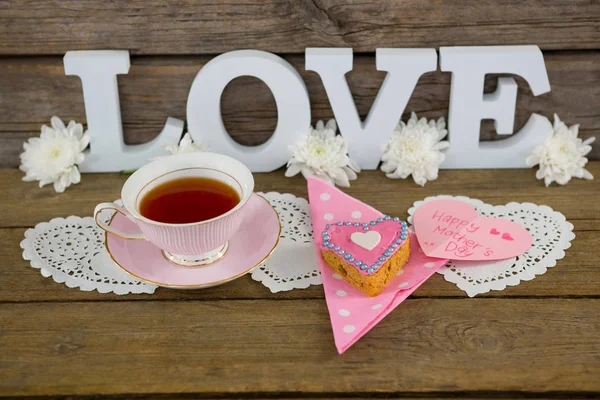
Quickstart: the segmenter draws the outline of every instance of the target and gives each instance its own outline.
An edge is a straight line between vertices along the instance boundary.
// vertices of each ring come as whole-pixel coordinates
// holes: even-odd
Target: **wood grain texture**
[[[65,76],[61,58],[12,58],[0,59],[0,86],[6,95],[0,97],[0,110],[4,113],[0,123],[0,167],[13,167],[18,165],[23,141],[32,136],[38,136],[41,124],[48,124],[52,114],[85,123],[83,96],[79,77]],[[126,143],[140,143],[153,139],[161,130],[168,116],[185,120],[187,99],[191,84],[197,73],[211,57],[143,57],[132,59],[130,74],[119,76],[119,82],[122,116]],[[600,112],[598,106],[600,95],[600,52],[570,53],[546,53],[545,58],[552,91],[537,97],[533,96],[526,82],[517,76],[519,91],[516,110],[515,133],[521,128],[533,111],[551,118],[556,111],[567,124],[580,123],[580,137],[600,136]],[[224,91],[221,102],[223,119],[231,135],[240,143],[250,145],[262,143],[270,137],[276,125],[277,112],[271,92],[261,81],[249,77],[235,79]],[[447,117],[450,88],[450,73],[434,72],[422,76],[405,110],[405,119],[411,110],[429,118]],[[348,79],[360,116],[365,119],[386,73],[376,71],[374,56],[356,56],[353,71],[348,74]],[[287,56],[287,60],[298,70],[305,81],[310,95],[313,122],[333,117],[329,101],[318,74],[304,71],[304,56]],[[483,122],[482,139],[498,139],[491,123]],[[495,80],[490,77],[487,81],[486,91],[495,90]],[[600,146],[595,146],[590,158],[600,158]]]
[[[545,188],[541,182],[535,180],[533,170],[464,170],[460,171],[441,171],[439,180],[429,183],[423,188],[417,186],[411,181],[392,181],[379,172],[364,172],[346,192],[386,213],[407,217],[406,211],[415,201],[438,194],[466,195],[497,205],[513,201],[546,204],[563,213],[574,224],[577,237],[558,267],[533,280],[500,292],[492,292],[483,296],[498,297],[515,296],[600,296],[600,276],[597,272],[600,262],[600,253],[589,251],[600,238],[600,213],[597,206],[598,182],[576,180],[563,187]],[[246,277],[228,285],[201,291],[175,291],[160,288],[154,296],[122,296],[83,292],[64,287],[40,276],[39,271],[28,268],[28,263],[22,259],[19,244],[23,237],[25,228],[55,217],[80,216],[90,215],[96,203],[117,199],[126,176],[115,174],[84,174],[82,183],[72,187],[63,194],[57,196],[51,188],[39,189],[36,184],[20,182],[21,172],[14,170],[0,170],[0,186],[4,194],[0,199],[0,209],[6,210],[0,217],[0,244],[8,250],[2,262],[4,271],[0,276],[0,287],[8,287],[13,289],[0,292],[1,302],[101,300],[157,300],[180,299],[198,300],[239,299],[307,299],[322,298],[322,288],[316,287],[305,290],[272,294],[261,285]],[[301,177],[285,178],[282,170],[267,174],[255,174],[256,190],[287,192],[306,197],[306,183]],[[436,275],[415,293],[415,297],[465,297],[464,293]],[[600,175],[600,162],[591,162],[588,169],[596,176]]]
[[[254,392],[267,393],[335,393],[368,391],[372,393],[403,392],[407,394],[436,391],[567,391],[600,392],[600,343],[598,339],[600,303],[597,299],[416,299],[405,302],[343,355],[339,357],[334,347],[326,304],[321,300],[292,301],[110,302],[0,305],[1,339],[0,396],[141,393],[200,393],[205,395]]]
[[[542,182],[535,179],[535,170],[508,169],[504,170],[441,170],[437,181],[428,182],[423,189],[411,180],[390,180],[381,171],[364,171],[345,192],[389,215],[407,216],[407,211],[415,201],[439,194],[462,195],[480,199],[495,206],[511,202],[529,202],[547,205],[563,213],[576,227],[581,219],[586,229],[599,230],[600,210],[597,199],[600,187],[600,180],[591,181],[574,179],[566,186],[553,185],[547,189]],[[17,170],[0,170],[0,187],[3,191],[0,201],[0,227],[29,227],[53,217],[82,216],[91,215],[95,206],[101,202],[111,201],[120,197],[121,187],[128,176],[116,174],[84,174],[80,184],[72,186],[64,194],[56,194],[50,186],[40,189],[35,182],[21,182],[23,173]],[[271,173],[254,174],[256,191],[266,192],[274,191],[307,197],[306,181],[300,176],[286,179],[282,169]],[[589,162],[587,169],[595,176],[600,176],[600,161]]]
[[[323,286],[312,286],[306,289],[272,293],[260,283],[247,276],[222,286],[200,290],[174,290],[159,288],[151,295],[119,295],[80,291],[55,282],[50,278],[44,278],[37,269],[31,268],[29,262],[24,260],[18,244],[23,240],[25,228],[0,228],[0,246],[6,250],[1,261],[0,287],[9,289],[0,291],[0,302],[112,301],[150,301],[183,300],[203,301],[210,300],[242,300],[246,299],[289,300],[324,299]],[[476,296],[477,298],[486,297],[508,298],[513,297],[600,297],[600,253],[590,251],[600,240],[600,232],[595,231],[576,232],[577,237],[567,251],[565,258],[559,261],[557,266],[528,282],[522,282],[517,286],[509,287],[502,291],[494,291]],[[414,293],[410,298],[429,298],[433,297],[466,298],[466,294],[451,283],[446,282],[441,275],[435,274]]]
[[[0,262],[0,380],[0,396],[70,396],[119,398],[226,397],[368,397],[389,395],[404,398],[475,398],[479,396],[499,398],[531,397],[583,398],[600,393],[600,342],[597,335],[600,328],[600,252],[595,250],[600,239],[600,211],[597,201],[599,182],[575,180],[567,186],[546,188],[534,178],[534,170],[484,170],[442,171],[439,179],[421,188],[409,181],[391,181],[377,171],[363,173],[347,192],[387,213],[403,215],[415,200],[442,193],[473,196],[495,205],[513,201],[546,204],[564,213],[574,225],[577,237],[559,265],[531,281],[472,299],[436,274],[341,357],[336,353],[322,287],[274,294],[247,276],[217,288],[195,291],[158,290],[154,295],[121,296],[70,289],[42,276],[22,259],[19,244],[27,227],[57,216],[89,215],[96,203],[117,198],[126,176],[115,174],[89,174],[63,195],[20,181],[21,171],[0,169],[0,246],[6,251]],[[301,177],[285,178],[282,171],[255,175],[257,190],[287,192],[306,197],[306,183]],[[589,164],[591,173],[600,175],[600,160]]]
[[[446,400],[450,399],[455,400],[523,399],[532,398],[539,400],[552,400],[568,398],[570,400],[587,400],[594,397],[588,393],[581,392],[557,393],[542,392],[536,393],[503,392],[499,393],[494,392],[484,393],[480,392],[474,393],[459,393],[445,391],[441,392],[407,395],[403,393],[386,393],[382,395],[375,393],[370,394],[358,393],[345,394],[333,393],[321,393],[313,395],[303,393],[301,397],[294,393],[289,396],[295,400],[305,400],[325,397],[329,400],[344,400],[350,398],[354,400],[368,400],[380,397],[392,400]],[[125,398],[129,400],[170,400],[174,398],[180,399],[207,400],[219,400],[223,398],[218,395],[207,396],[196,393],[187,393],[133,394],[128,393],[127,395],[97,395],[91,396],[87,395],[69,396],[46,396],[38,397],[28,396],[24,399],[41,400],[86,400],[90,398],[106,400],[121,400]],[[281,394],[259,393],[237,393],[227,397],[238,399],[269,400],[275,397],[280,398]]]
[[[127,175],[91,173],[61,196],[21,180],[21,171],[0,169],[0,247],[4,250],[0,270],[0,397],[141,399],[200,398],[436,398],[590,398],[600,395],[600,251],[599,182],[575,180],[566,186],[545,188],[532,170],[481,170],[441,171],[439,179],[420,188],[411,181],[388,181],[380,171],[363,172],[346,192],[386,213],[404,216],[414,201],[438,194],[466,195],[496,205],[513,201],[546,204],[563,213],[574,225],[576,238],[558,265],[536,279],[471,299],[437,273],[342,356],[336,354],[322,286],[274,294],[247,276],[225,285],[204,290],[179,291],[160,288],[152,295],[116,295],[74,290],[43,276],[23,259],[19,244],[27,228],[55,217],[90,215],[97,203],[117,199]],[[224,2],[185,0],[140,0],[101,2],[78,0],[0,1],[0,168],[18,166],[22,143],[54,115],[86,123],[80,79],[65,76],[61,58],[67,50],[126,49],[132,54],[130,73],[118,77],[126,143],[143,143],[155,137],[169,116],[185,120],[188,91],[196,74],[215,54],[250,47],[280,54],[298,70],[309,90],[313,122],[334,117],[319,75],[304,70],[305,47],[353,47],[355,68],[347,76],[359,113],[364,120],[386,74],[375,71],[375,48],[537,44],[543,49],[552,92],[535,98],[520,76],[515,131],[519,130],[533,112],[550,117],[555,111],[568,125],[580,123],[580,137],[600,136],[600,5],[597,0],[484,0],[420,1],[277,0]],[[257,79],[245,77],[234,80],[223,93],[221,104],[224,123],[235,140],[248,146],[268,140],[277,123],[276,105],[268,88]],[[447,117],[451,74],[438,72],[422,75],[405,111],[432,118]],[[255,175],[257,191],[288,192],[306,198],[306,183],[302,177],[286,178],[281,171]],[[483,121],[481,140],[498,140],[491,123]],[[486,78],[486,92],[494,91],[497,74]],[[600,160],[589,163],[590,173],[600,177]],[[600,145],[596,145],[589,158],[600,159]]]
[[[548,400],[565,399],[565,393],[531,393],[523,394],[515,392],[501,392],[500,397],[494,393],[456,393],[447,391],[432,393],[409,395],[402,393],[385,393],[384,395],[359,393],[319,393],[315,395],[303,393],[301,397],[296,393],[290,394],[288,398],[296,400],[303,400],[325,398],[329,400],[344,400],[350,398],[354,400],[369,400],[380,396],[392,400],[464,400],[488,400],[492,398],[511,399],[535,398],[537,400]],[[147,400],[170,400],[174,399],[213,400],[222,400],[221,395],[208,396],[196,393],[171,393],[133,394],[129,393],[125,395],[100,395],[51,396],[36,396],[16,397],[19,399],[44,400],[86,400],[90,398],[106,400]],[[231,394],[226,398],[261,400],[270,400],[274,398],[282,398],[280,393],[239,393]],[[588,400],[592,397],[587,393],[569,392],[569,400]],[[482,397],[490,394],[494,397]]]
[[[103,2],[76,0],[48,0],[31,2],[8,0],[0,4],[0,54],[63,54],[69,50],[86,49],[128,49],[134,54],[216,54],[232,50],[252,48],[281,53],[303,53],[306,47],[353,47],[356,52],[372,52],[378,47],[431,47],[465,45],[496,45],[537,44],[543,49],[599,49],[600,11],[596,0],[542,1],[497,0],[439,1],[401,0],[352,2],[344,0],[283,0],[223,2],[182,0],[142,0]]]

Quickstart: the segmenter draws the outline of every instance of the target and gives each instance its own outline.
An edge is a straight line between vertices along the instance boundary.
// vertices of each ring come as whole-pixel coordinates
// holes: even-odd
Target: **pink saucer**
[[[234,280],[251,271],[263,262],[273,252],[279,241],[281,227],[278,215],[266,199],[254,193],[245,206],[244,219],[239,230],[229,242],[229,248],[226,254],[219,260],[211,264],[200,267],[187,267],[177,266],[166,260],[160,249],[150,242],[143,240],[125,240],[111,234],[106,234],[105,246],[114,262],[126,272],[140,280],[160,286],[179,289],[192,289],[216,286]],[[110,225],[126,232],[138,232],[137,226],[126,217],[116,213]]]

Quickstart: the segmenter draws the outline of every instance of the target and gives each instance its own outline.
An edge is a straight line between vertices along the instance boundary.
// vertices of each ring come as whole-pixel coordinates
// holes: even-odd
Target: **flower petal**
[[[412,173],[413,178],[414,182],[422,187],[424,187],[424,186],[427,181],[425,177],[421,175]]]
[[[180,147],[191,147],[193,142],[188,131],[186,133],[180,141],[179,144]]]
[[[526,158],[526,164],[530,167],[532,167],[538,164],[540,160],[539,157],[536,156],[532,154]]]
[[[545,174],[543,170],[541,168],[536,171],[536,177],[539,181],[540,180],[545,178]]]
[[[408,121],[409,123],[416,124],[418,122],[418,118],[416,113],[413,111],[411,111],[411,115]]]
[[[395,175],[396,175],[402,179],[405,179],[412,174],[413,171],[407,168],[401,169],[403,168],[398,168],[395,173]]]
[[[450,143],[447,141],[441,141],[437,143],[431,148],[434,150],[441,151],[450,148]]]
[[[357,175],[351,168],[347,167],[343,167],[343,169],[347,176],[349,180],[356,180],[358,176]]]
[[[326,129],[331,130],[335,133],[334,134],[336,133],[337,129],[337,124],[335,119],[330,119],[325,126]]]
[[[581,156],[585,156],[586,155],[592,150],[592,146],[588,145],[583,145],[578,148],[578,151]]]
[[[444,129],[437,128],[438,130],[438,139],[436,140],[440,141],[445,138],[448,134],[448,130]]]
[[[67,129],[74,137],[78,138],[78,139],[82,137],[83,133],[84,133],[83,126],[81,123],[76,123],[75,121],[71,120],[68,125]]]
[[[445,130],[446,125],[445,120],[445,119],[443,116],[439,118],[436,123],[436,128],[441,131],[441,130]]]
[[[348,165],[354,172],[359,173],[361,172],[361,168],[360,167],[356,162],[349,158],[348,161]]]
[[[394,162],[383,162],[380,168],[381,170],[382,171],[386,173],[391,173],[397,169],[398,164]]]
[[[339,186],[345,187],[349,187],[350,185],[348,177],[342,168],[339,169],[335,171],[334,182]]]
[[[66,186],[62,183],[61,179],[55,180],[53,186],[56,193],[63,193],[65,190]],[[41,183],[40,181],[40,185],[41,187]]]
[[[298,163],[289,163],[286,171],[285,174],[286,177],[291,177],[296,175],[301,172],[301,168],[302,164]]]
[[[580,124],[576,124],[571,126],[567,129],[572,133],[573,137],[577,137],[578,136]]]
[[[84,133],[82,137],[81,137],[79,149],[81,151],[85,150],[88,146],[90,142],[90,138],[89,134],[85,133]]]
[[[52,118],[51,116],[51,126],[56,130],[62,130],[66,129],[64,124],[62,120],[58,117],[57,116],[53,116]]]
[[[178,145],[170,144],[172,145],[165,145],[164,147],[165,151],[171,154],[175,154],[177,153],[179,148]]]
[[[305,166],[304,165],[301,169],[301,171],[302,175],[306,178],[313,176],[315,176],[314,172],[309,168]],[[322,178],[324,178],[323,176]]]
[[[583,174],[582,178],[588,180],[592,180],[594,179],[593,175],[588,171],[589,170],[583,169]]]
[[[39,136],[46,136],[50,134],[54,131],[54,129],[44,124],[41,128],[41,135]]]
[[[428,181],[432,181],[437,179],[438,177],[438,171],[439,171],[437,167],[433,165],[426,165],[425,168],[425,176]]]
[[[582,144],[585,145],[589,145],[595,141],[596,139],[596,137],[594,136],[592,136],[590,137],[585,140],[584,140]]]
[[[74,162],[74,164],[80,165],[84,160],[85,158],[85,154],[83,153],[79,153],[76,158]]]
[[[58,131],[57,131],[52,128],[48,127],[44,125],[42,128],[40,137],[38,138],[40,141],[51,140],[56,137]]]
[[[77,184],[79,183],[81,179],[81,175],[77,167],[73,167],[70,172],[70,176],[69,176],[71,184]]]
[[[570,181],[571,177],[571,176],[565,173],[564,173],[562,174],[561,174],[556,177],[556,182],[561,185],[565,185],[566,184]]]
[[[553,125],[554,130],[558,130],[558,129],[560,125],[561,121],[559,117],[555,112],[553,115],[554,120]]]

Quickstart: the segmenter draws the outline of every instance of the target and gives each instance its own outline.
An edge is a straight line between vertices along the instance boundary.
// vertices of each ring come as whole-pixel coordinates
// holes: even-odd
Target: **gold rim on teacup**
[[[225,155],[204,152],[173,155],[156,160],[142,167],[132,174],[124,184],[121,193],[122,207],[112,203],[102,203],[97,206],[94,213],[95,221],[100,228],[123,239],[148,240],[162,250],[166,258],[175,265],[190,267],[198,267],[215,262],[225,254],[228,240],[235,234],[243,220],[244,207],[253,194],[254,179],[249,169],[239,161]],[[229,211],[210,219],[191,223],[177,224],[165,223],[149,219],[141,215],[139,208],[140,200],[153,186],[182,177],[203,177],[218,180],[232,187],[240,197],[240,201]],[[137,225],[141,233],[124,232],[107,224],[98,218],[99,213],[108,209],[119,212]]]
[[[107,252],[112,261],[124,272],[136,279],[146,283],[168,288],[191,289],[198,289],[216,286],[232,281],[252,271],[268,259],[273,253],[279,244],[281,237],[282,226],[279,214],[276,209],[272,207],[266,198],[257,194],[257,195],[268,204],[276,215],[279,227],[276,241],[270,251],[258,262],[246,270],[234,276],[217,281],[198,285],[180,285],[154,281],[144,278],[130,272],[119,263],[111,252],[108,241],[108,232],[104,231],[104,244]],[[108,223],[110,225],[117,214],[115,213],[110,219]]]

